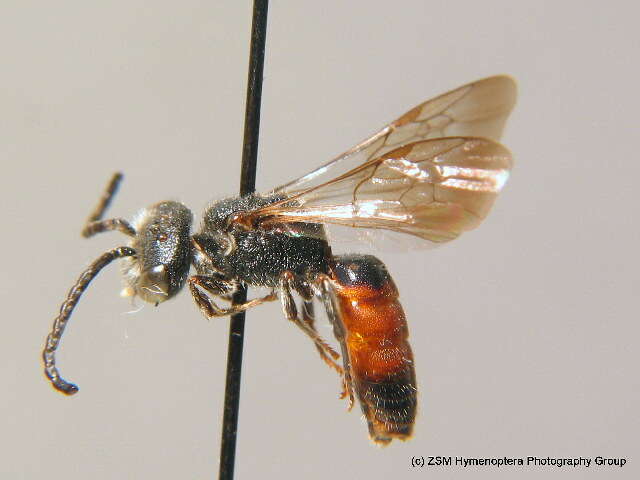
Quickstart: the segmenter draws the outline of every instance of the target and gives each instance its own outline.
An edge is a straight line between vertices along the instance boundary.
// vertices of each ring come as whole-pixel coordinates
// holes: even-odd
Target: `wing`
[[[507,180],[511,166],[511,155],[505,147],[489,139],[472,137],[446,137],[407,144],[377,157],[327,182],[290,195],[282,200],[245,214],[240,218],[236,218],[237,223],[260,228],[282,228],[282,224],[294,222],[334,224],[360,228],[383,229],[409,234],[434,242],[444,242],[454,238],[464,231],[475,227],[486,217],[497,195]]]
[[[515,103],[516,95],[516,85],[513,79],[507,76],[494,76],[468,84],[418,105],[367,139],[341,155],[306,175],[275,189],[273,193],[293,192],[323,184],[375,158],[380,157],[402,145],[432,138],[457,136],[464,137],[482,137],[499,141],[506,120]]]

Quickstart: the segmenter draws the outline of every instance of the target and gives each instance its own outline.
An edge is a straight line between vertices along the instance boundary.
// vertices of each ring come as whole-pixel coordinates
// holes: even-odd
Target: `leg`
[[[340,357],[317,333],[314,328],[310,326],[306,321],[301,320],[298,316],[297,308],[292,295],[294,280],[292,272],[284,272],[280,278],[280,285],[281,299],[284,313],[286,317],[304,331],[311,339],[319,350],[323,352],[321,355],[326,362],[333,368],[342,373],[341,367],[334,362]]]
[[[88,238],[98,233],[108,231],[117,230],[129,236],[134,236],[136,232],[130,224],[125,220],[120,218],[116,219],[101,220],[116,193],[123,176],[118,171],[111,179],[107,187],[95,208],[88,218],[82,231],[82,236]]]
[[[345,343],[345,334],[342,328],[338,315],[339,315],[333,292],[333,287],[328,277],[321,275],[316,281],[315,286],[319,295],[323,302],[329,319],[333,326],[336,338],[341,346],[343,361],[343,389],[339,398],[348,398],[348,410],[352,409],[354,402],[354,397],[353,382],[351,376],[350,358]]]
[[[315,321],[314,306],[312,300],[303,300],[300,305],[300,309],[302,312],[302,320],[308,324],[310,328],[316,331],[315,326]]]
[[[193,275],[189,280],[197,285],[213,296],[220,297],[226,300],[230,300],[238,288],[237,282],[227,280],[225,277],[220,274],[214,273],[210,275]]]
[[[207,318],[223,316],[235,314],[269,301],[273,301],[277,299],[277,295],[273,292],[263,297],[251,300],[244,303],[225,308],[219,306],[206,294],[201,291],[198,287],[203,289],[212,295],[227,298],[230,290],[235,288],[234,284],[230,282],[225,282],[216,277],[195,275],[188,278],[189,288],[191,293],[197,305]]]
[[[301,303],[302,321],[306,323],[311,330],[317,335],[317,331],[315,327],[314,306],[312,300],[305,300]],[[333,368],[342,376],[344,373],[342,368],[328,356],[324,349],[314,342],[315,346],[323,361],[332,368]]]
[[[43,358],[45,369],[45,374],[49,379],[54,387],[61,392],[68,395],[75,394],[78,390],[77,386],[64,380],[60,375],[55,363],[55,354],[68,321],[79,299],[90,283],[106,265],[119,258],[135,255],[135,251],[128,247],[119,247],[103,254],[90,265],[81,275],[75,284],[69,292],[67,298],[61,306],[59,315],[55,318],[51,332],[47,337],[45,347],[43,351]]]

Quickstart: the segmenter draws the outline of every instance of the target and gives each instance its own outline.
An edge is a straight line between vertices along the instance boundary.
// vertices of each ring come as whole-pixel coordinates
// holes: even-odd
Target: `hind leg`
[[[306,323],[313,332],[317,335],[317,331],[315,325],[314,306],[312,300],[303,300],[300,305],[300,309],[302,313],[302,321]],[[328,355],[322,347],[314,343],[316,348],[322,359],[328,365],[335,370],[342,376],[344,373],[343,369],[331,358]]]
[[[338,306],[337,308],[333,287],[328,276],[322,275],[316,279],[315,285],[318,295],[322,300],[328,317],[334,329],[334,334],[336,338],[341,346],[343,362],[342,389],[340,396],[341,399],[348,398],[348,410],[351,410],[354,404],[354,391],[351,370],[349,353],[344,338],[345,334],[340,320]]]
[[[324,361],[337,371],[342,373],[341,367],[335,362],[340,356],[319,336],[313,325],[313,320],[311,324],[299,317],[295,301],[293,297],[293,291],[295,291],[295,281],[293,273],[289,272],[284,272],[281,276],[279,282],[279,287],[283,311],[287,319],[291,321],[299,327],[314,343]]]

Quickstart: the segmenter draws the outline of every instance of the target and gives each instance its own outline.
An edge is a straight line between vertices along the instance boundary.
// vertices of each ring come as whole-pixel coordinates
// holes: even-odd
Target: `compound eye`
[[[141,274],[136,286],[136,292],[139,297],[145,301],[156,304],[163,302],[169,298],[169,274],[165,265],[159,265],[145,271]]]

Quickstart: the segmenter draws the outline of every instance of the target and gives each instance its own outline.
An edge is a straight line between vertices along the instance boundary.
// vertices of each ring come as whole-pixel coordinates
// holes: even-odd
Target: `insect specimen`
[[[229,315],[280,298],[285,316],[311,338],[322,359],[342,376],[343,396],[349,398],[349,408],[357,397],[367,422],[372,441],[385,445],[395,438],[405,440],[411,436],[416,413],[417,390],[412,352],[408,340],[408,327],[395,284],[383,263],[369,254],[333,255],[325,229],[334,225],[407,234],[432,243],[443,243],[478,225],[485,217],[506,181],[512,164],[510,152],[497,142],[517,96],[514,80],[505,76],[496,76],[468,84],[415,107],[355,147],[308,174],[267,193],[227,198],[206,208],[199,232],[191,234],[192,212],[178,201],[163,201],[142,210],[132,222],[120,218],[102,219],[123,177],[116,173],[81,233],[86,237],[115,229],[132,238],[129,244],[104,253],[84,271],[67,296],[48,336],[43,354],[46,375],[57,390],[70,395],[79,389],[61,377],[55,365],[55,352],[73,309],[93,278],[110,262],[122,257],[127,294],[157,304],[174,297],[186,283],[198,307],[208,317]],[[325,308],[342,353],[338,354],[320,336],[315,327],[313,304],[314,298]],[[219,305],[218,300],[229,301],[240,285],[266,287],[269,294],[240,304]],[[192,266],[196,274],[188,276]]]

